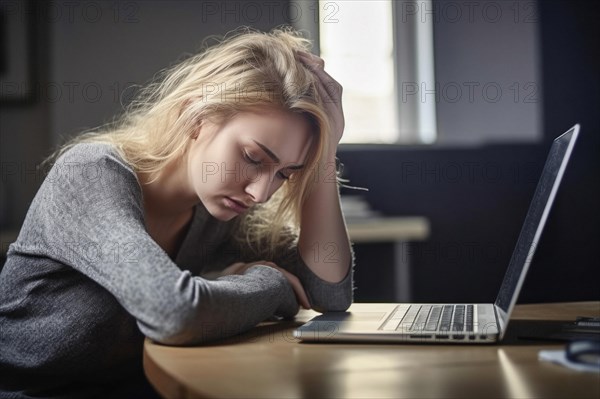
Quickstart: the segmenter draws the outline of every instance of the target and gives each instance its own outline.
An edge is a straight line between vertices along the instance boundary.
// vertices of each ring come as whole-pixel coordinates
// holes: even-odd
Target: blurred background
[[[266,31],[286,23],[299,29],[314,42],[313,52],[325,58],[327,71],[343,85],[347,129],[338,153],[351,186],[365,187],[370,191],[343,189],[344,198],[352,198],[379,218],[417,216],[428,226],[426,236],[398,244],[388,240],[356,243],[356,301],[390,301],[400,298],[422,301],[494,301],[552,140],[578,122],[583,128],[519,301],[536,302],[600,299],[600,273],[596,253],[599,237],[600,108],[598,2],[557,0],[441,1],[342,0],[252,1],[18,1],[2,0],[0,10],[0,231],[2,263],[8,246],[14,239],[46,171],[38,165],[59,144],[82,131],[108,121],[132,99],[137,89],[162,69],[201,49],[202,44],[243,25]],[[398,277],[398,255],[411,272]]]

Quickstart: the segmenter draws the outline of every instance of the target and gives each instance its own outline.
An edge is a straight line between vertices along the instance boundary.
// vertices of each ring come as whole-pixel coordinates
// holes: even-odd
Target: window
[[[342,142],[349,143],[431,143],[436,138],[435,95],[420,97],[422,87],[433,87],[433,51],[432,18],[422,21],[413,10],[414,6],[423,7],[430,5],[430,1],[419,1],[419,5],[411,1],[373,0],[333,1],[319,0],[319,40],[320,54],[326,61],[326,69],[344,86],[344,108],[346,120],[346,129]],[[403,18],[399,21],[393,17],[399,15]],[[403,60],[399,66],[396,60]]]
[[[326,59],[326,68],[344,87],[344,107],[347,124],[342,143],[369,143],[434,144],[438,146],[473,146],[501,142],[537,142],[542,135],[541,114],[541,81],[539,57],[537,2],[527,1],[502,2],[487,0],[478,3],[467,0],[446,1],[440,0],[291,0],[290,5],[295,8],[294,16],[303,16],[292,21],[296,27],[306,32],[315,44],[315,53]]]

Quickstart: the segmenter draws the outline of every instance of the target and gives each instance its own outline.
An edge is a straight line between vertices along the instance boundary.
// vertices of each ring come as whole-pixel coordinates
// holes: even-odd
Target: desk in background
[[[153,386],[166,398],[382,398],[463,398],[467,397],[538,398],[600,398],[600,373],[579,373],[551,363],[540,362],[537,357],[540,350],[563,348],[564,344],[525,341],[505,342],[499,345],[436,345],[356,344],[314,344],[300,343],[292,337],[292,330],[315,315],[313,311],[301,311],[295,322],[263,323],[246,333],[219,343],[200,347],[174,347],[162,346],[146,340],[144,347],[144,366],[146,374]],[[576,316],[600,316],[600,302],[517,305],[512,318],[514,325],[514,320],[574,320]],[[351,309],[360,309],[360,304],[354,304]]]
[[[412,217],[378,217],[370,219],[359,220],[348,218],[346,222],[351,241],[356,244],[389,242],[394,244],[394,271],[393,275],[394,301],[399,302],[408,302],[412,301],[411,286],[411,271],[409,246],[411,242],[427,240],[430,233],[429,221],[425,217],[414,216]]]

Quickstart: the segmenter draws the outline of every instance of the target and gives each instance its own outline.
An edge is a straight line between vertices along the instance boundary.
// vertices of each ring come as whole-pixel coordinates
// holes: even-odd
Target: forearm
[[[335,168],[335,156],[330,156],[327,161],[325,173],[320,173],[318,183],[304,205],[302,212],[301,227],[298,245],[299,253],[306,264],[317,276],[326,281],[335,283],[340,281],[346,276],[351,265],[352,254],[348,235],[340,204],[340,198],[338,185],[331,170]]]
[[[172,345],[183,345],[200,344],[228,337],[250,329],[260,322],[275,314],[279,316],[292,317],[298,312],[298,306],[293,291],[281,273],[267,266],[254,266],[241,275],[223,276],[212,282],[193,277],[187,272],[182,273],[170,302],[158,301],[155,312],[144,311],[145,317],[138,317],[138,324],[142,332],[150,338],[159,342]]]

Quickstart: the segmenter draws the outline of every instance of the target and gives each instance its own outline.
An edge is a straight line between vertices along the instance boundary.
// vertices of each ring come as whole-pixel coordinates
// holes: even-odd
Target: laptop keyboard
[[[473,332],[474,314],[474,305],[415,305],[401,304],[395,310],[391,316],[380,328],[384,331],[402,331],[407,332],[426,331],[433,332],[437,331],[446,332]]]

